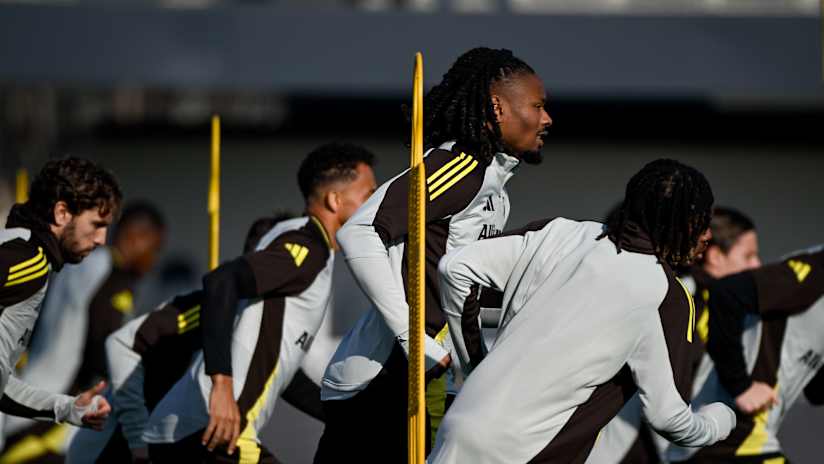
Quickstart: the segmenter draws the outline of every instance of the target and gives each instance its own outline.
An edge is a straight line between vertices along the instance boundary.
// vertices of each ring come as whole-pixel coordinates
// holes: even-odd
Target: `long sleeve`
[[[769,318],[782,318],[804,311],[824,294],[824,250],[813,253],[802,253],[758,269],[737,274],[715,281],[710,290],[709,336],[707,349],[715,364],[721,383],[734,398],[751,387],[752,379],[747,369],[743,353],[742,336],[745,316],[750,313]]]
[[[144,369],[141,355],[134,350],[134,335],[149,315],[146,315],[132,321],[109,336],[105,343],[105,347],[110,377],[114,410],[130,449],[141,448],[146,446],[141,437],[149,417],[149,413],[145,403],[143,387],[144,383]]]
[[[387,250],[373,227],[350,226],[338,231],[337,238],[352,273],[364,292],[381,314],[403,349],[408,354],[409,332],[409,310],[403,285],[391,266]],[[449,353],[427,334],[424,341],[426,370],[432,368]],[[359,250],[351,255],[348,250]]]
[[[403,173],[381,187],[337,233],[337,239],[354,277],[380,313],[404,350],[408,352],[408,308],[403,280],[393,268],[390,258],[388,248],[404,240],[408,231],[408,173]],[[485,166],[465,153],[457,154],[443,150],[435,150],[425,158],[425,167],[428,178],[428,192],[425,212],[427,225],[445,220],[466,208],[477,193],[482,183]],[[430,368],[449,353],[428,334],[425,339],[426,367]]]
[[[83,426],[82,418],[87,412],[96,410],[100,396],[96,397],[91,404],[85,407],[75,406],[76,397],[42,391],[31,386],[11,376],[0,401],[0,412],[20,417],[25,417],[41,421],[65,422],[77,426]]]
[[[750,387],[752,380],[747,370],[742,339],[745,314],[756,312],[758,307],[758,297],[752,273],[746,272],[724,278],[713,283],[710,290],[709,309],[709,337],[707,343],[707,351],[713,360],[721,383],[734,398]]]
[[[105,353],[110,374],[113,409],[130,449],[146,447],[142,435],[148,421],[150,406],[159,394],[164,394],[179,377],[185,373],[192,353],[202,347],[202,338],[200,328],[200,307],[203,296],[202,290],[178,296],[169,302],[162,304],[155,310],[128,323],[107,338],[105,348]]]
[[[720,403],[713,403],[694,413],[683,399],[676,386],[663,327],[659,319],[655,317],[646,322],[641,338],[628,361],[639,395],[645,417],[653,428],[671,441],[682,446],[707,446],[727,437],[736,424],[735,414],[731,409]]]
[[[201,316],[204,339],[204,354],[206,373],[231,375],[231,336],[236,309],[240,300],[266,296],[289,296],[299,294],[311,285],[317,275],[326,265],[330,251],[326,243],[310,234],[304,229],[283,233],[265,248],[236,259],[219,267],[203,278],[204,299]]]
[[[524,247],[525,238],[519,234],[476,242],[445,255],[439,265],[439,273],[442,305],[449,321],[450,333],[462,367],[467,374],[482,361],[485,353],[479,318],[480,308],[479,287],[483,286],[499,291],[503,290]]]

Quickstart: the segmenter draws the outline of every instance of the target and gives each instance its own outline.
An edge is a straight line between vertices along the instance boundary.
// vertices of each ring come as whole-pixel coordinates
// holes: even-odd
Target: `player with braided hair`
[[[671,270],[674,265],[692,260],[705,249],[713,196],[709,184],[698,170],[669,159],[650,162],[629,181],[621,211],[610,225],[561,219],[539,221],[497,238],[469,245],[446,255],[439,264],[442,299],[451,325],[460,324],[464,314],[480,311],[475,293],[480,284],[503,292],[504,317],[495,344],[482,361],[469,347],[455,349],[469,376],[441,425],[430,463],[584,463],[600,431],[637,390],[649,425],[684,446],[707,446],[726,437],[735,424],[735,413],[720,403],[707,404],[706,409],[693,413],[688,404],[691,383],[690,348],[693,341],[695,308],[690,295]]]
[[[545,110],[544,84],[530,67],[507,50],[476,48],[461,55],[439,83],[425,97],[424,145],[427,190],[426,207],[425,348],[427,379],[439,376],[450,364],[447,322],[438,298],[437,266],[441,257],[451,249],[500,234],[506,223],[510,207],[505,185],[522,160],[536,161],[547,131],[552,122]],[[406,170],[381,186],[336,235],[351,271],[373,305],[342,340],[323,377],[322,396],[326,425],[314,462],[401,462],[406,460],[407,440],[408,321],[409,313],[404,287],[406,282],[405,247],[407,234],[408,176]],[[365,430],[380,447],[355,447],[351,445],[361,440]]]
[[[472,150],[476,157],[489,163],[497,152],[510,153],[528,163],[537,164],[541,159],[539,150],[542,143],[540,139],[551,122],[547,115],[542,115],[534,134],[527,131],[516,136],[511,128],[531,118],[524,114],[509,114],[513,109],[509,98],[502,98],[501,92],[522,90],[507,87],[519,82],[539,90],[543,98],[541,80],[530,66],[507,50],[496,50],[480,47],[471,50],[461,56],[443,77],[442,82],[431,89],[424,99],[424,148],[436,147],[446,142],[453,141]],[[532,102],[535,108],[519,108],[523,110],[544,108],[544,100]],[[507,112],[507,118],[497,118],[498,112]],[[521,120],[513,120],[512,115]]]
[[[691,264],[694,256],[691,252],[698,240],[705,232],[710,222],[712,197],[708,182],[704,176],[692,176],[689,168],[673,160],[662,159],[652,163],[645,169],[633,176],[626,188],[626,199],[618,213],[612,217],[606,232],[619,250],[626,239],[625,236],[634,218],[638,226],[647,232],[657,255],[663,260],[677,266]],[[657,201],[664,197],[669,201]],[[701,192],[710,192],[709,196]]]

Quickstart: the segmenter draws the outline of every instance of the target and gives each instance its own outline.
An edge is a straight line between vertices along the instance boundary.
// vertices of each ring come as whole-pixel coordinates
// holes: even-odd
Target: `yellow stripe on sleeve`
[[[427,184],[432,183],[435,179],[446,171],[455,164],[466,157],[465,153],[462,152],[461,154],[440,168],[427,178]]]
[[[27,275],[31,274],[40,270],[47,265],[47,261],[45,256],[41,255],[42,259],[36,263],[30,266],[19,271],[9,275],[6,281],[11,281]]]
[[[9,273],[11,274],[22,269],[27,267],[39,261],[44,254],[42,248],[38,246],[38,254],[34,257],[26,261],[20,263],[9,268]]]
[[[473,160],[471,156],[467,156],[466,158],[448,172],[437,179],[435,182],[428,186],[428,191],[431,193],[442,184],[447,181],[451,178]]]
[[[199,312],[201,307],[202,306],[198,305],[186,311],[178,316],[178,318],[187,318],[193,314]]]
[[[438,190],[430,195],[430,201],[435,199],[472,171],[478,165],[478,161],[475,160],[463,171],[459,174],[453,177],[448,183],[443,186]]]
[[[8,287],[24,283],[38,278],[48,273],[50,268],[51,267],[47,266],[34,274],[29,275],[16,280],[7,282],[3,287]]]

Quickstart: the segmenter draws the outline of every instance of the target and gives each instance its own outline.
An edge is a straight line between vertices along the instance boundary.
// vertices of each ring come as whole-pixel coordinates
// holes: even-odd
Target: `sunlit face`
[[[100,208],[91,208],[72,216],[58,237],[65,261],[74,264],[79,263],[97,247],[105,244],[107,231],[113,219],[111,210],[106,216],[100,216]]]
[[[548,129],[552,124],[552,120],[545,109],[546,101],[546,96],[543,83],[536,74],[518,74],[500,83],[493,85],[492,91],[493,105],[496,111],[504,145],[512,155],[524,157],[526,153],[532,156],[538,156]]]
[[[356,169],[356,176],[354,180],[347,182],[343,182],[335,189],[338,195],[338,206],[336,214],[341,224],[345,223],[355,212],[375,191],[377,187],[375,177],[372,168],[364,163],[359,163]]]
[[[757,234],[755,230],[750,230],[740,235],[726,254],[717,246],[711,247],[707,254],[705,262],[705,268],[714,278],[721,278],[736,273],[756,268],[762,264],[759,256],[758,239]]]

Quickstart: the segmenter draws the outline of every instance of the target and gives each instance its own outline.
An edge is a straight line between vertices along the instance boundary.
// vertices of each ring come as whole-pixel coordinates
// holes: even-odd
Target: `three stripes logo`
[[[787,264],[792,269],[796,276],[799,283],[803,282],[812,270],[810,265],[801,261],[795,260],[789,260]]]
[[[286,243],[285,247],[289,252],[293,258],[297,267],[301,266],[307,256],[309,251],[307,247],[298,244]]]
[[[429,201],[432,201],[445,192],[478,166],[478,161],[473,159],[473,157],[462,152],[461,154],[440,168],[426,179],[429,197]]]
[[[178,328],[178,333],[183,334],[198,327],[199,326],[200,312],[200,304],[182,313],[177,316]]]
[[[8,277],[3,287],[9,287],[31,281],[40,277],[48,273],[50,268],[47,260],[42,248],[38,246],[38,253],[35,257],[10,267],[8,271]]]

